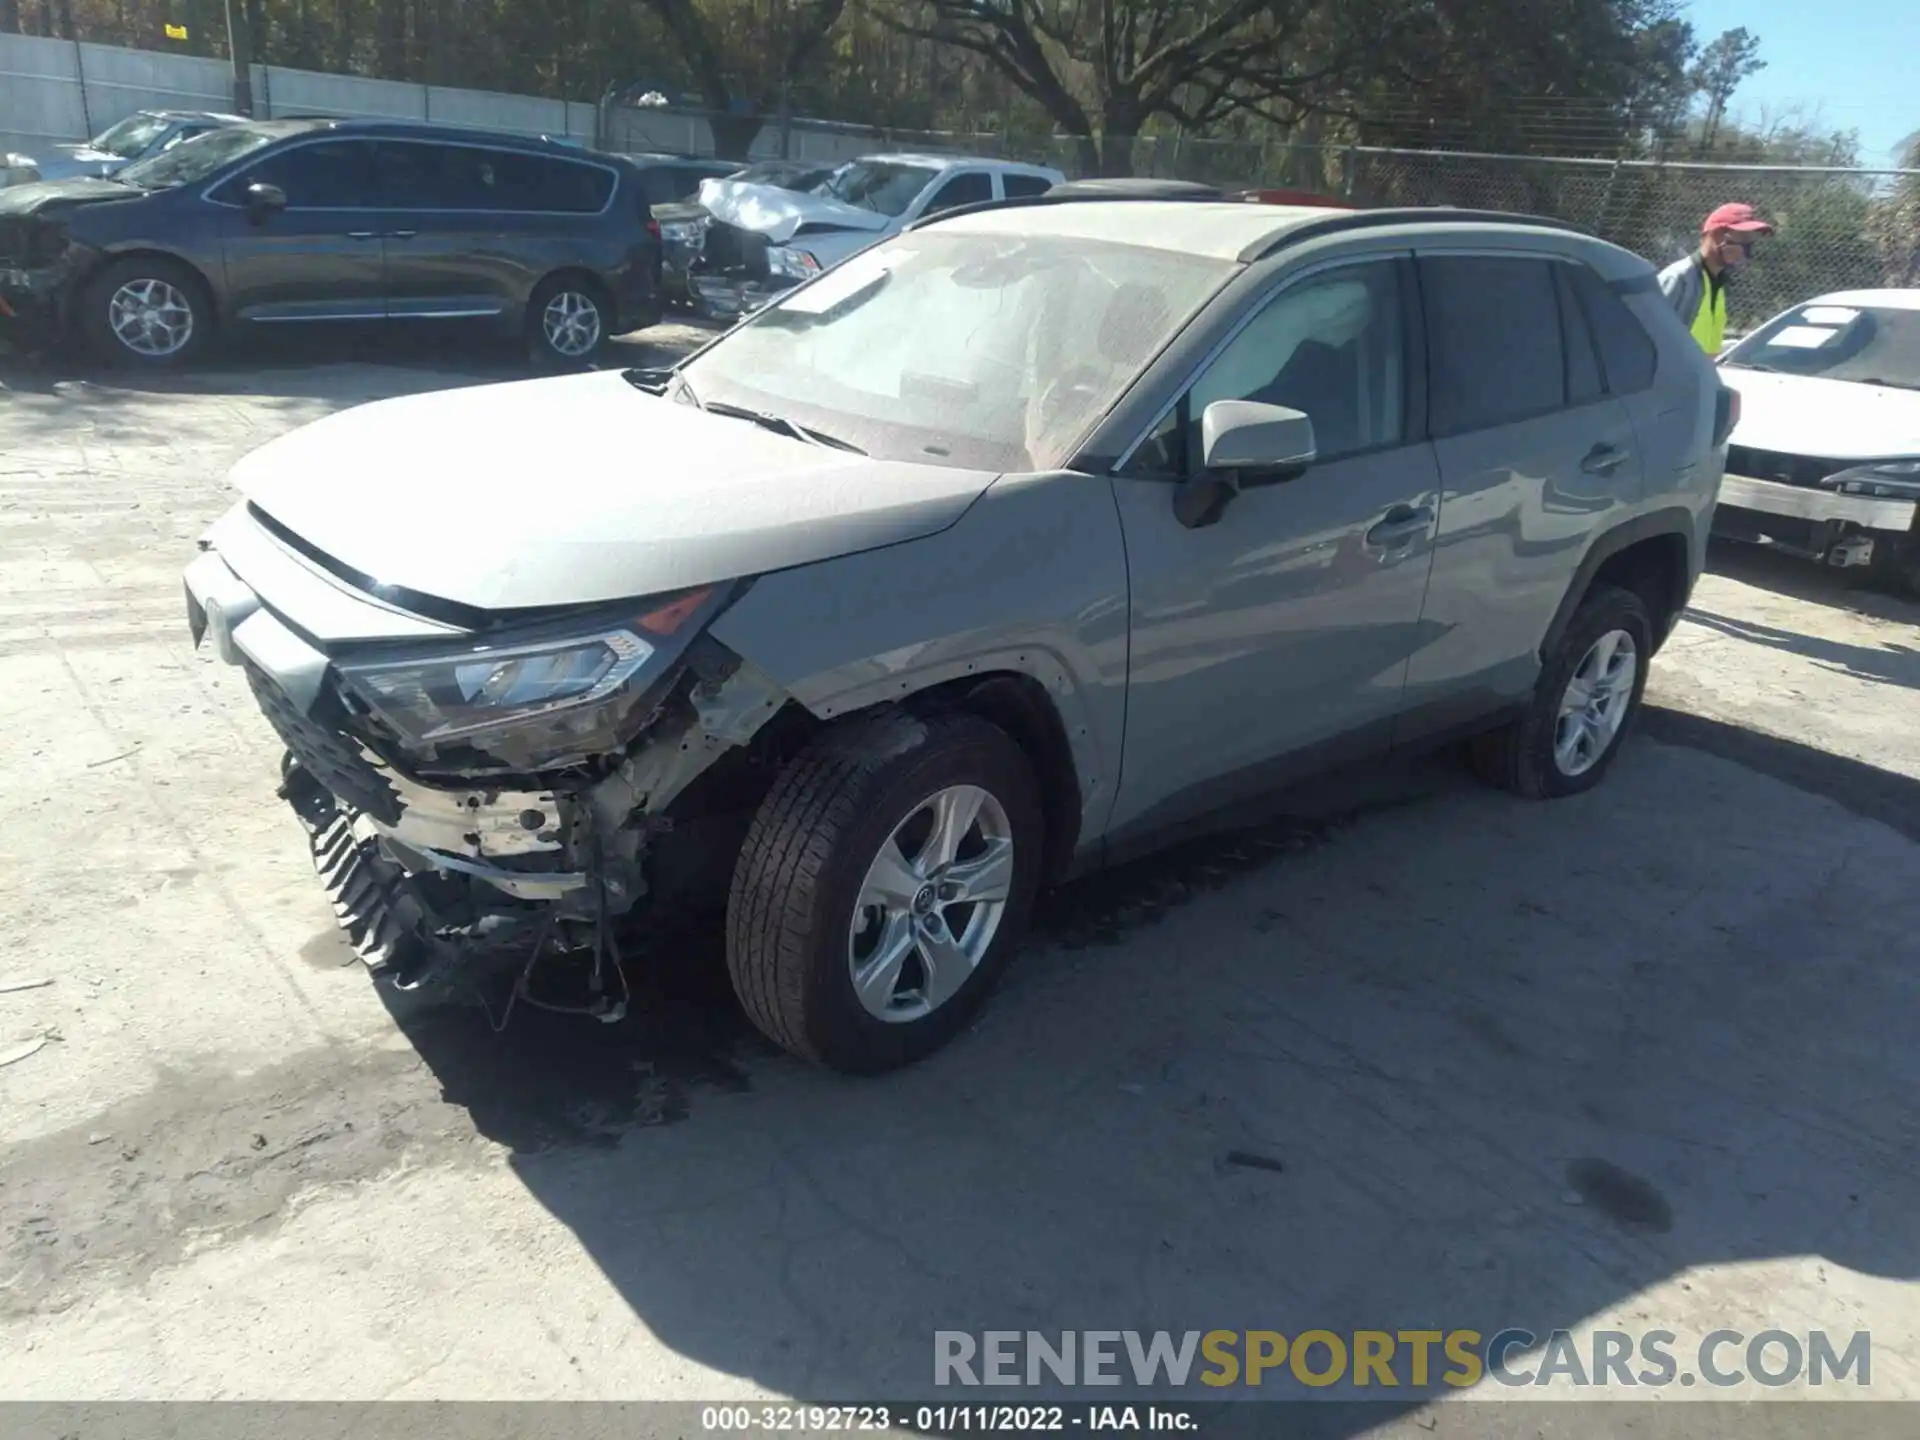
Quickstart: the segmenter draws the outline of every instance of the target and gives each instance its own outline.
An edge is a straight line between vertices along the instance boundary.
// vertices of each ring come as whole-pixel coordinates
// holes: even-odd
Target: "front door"
[[[300,143],[266,155],[220,186],[210,198],[230,208],[222,223],[222,241],[231,315],[244,322],[271,323],[381,319],[385,317],[384,233],[387,218],[379,206],[370,141],[344,139]],[[285,192],[286,208],[270,213],[249,213],[244,202],[248,185],[267,183]]]
[[[1416,413],[1422,360],[1407,259],[1383,256],[1319,271],[1287,284],[1255,312],[1112,481],[1125,535],[1131,586],[1129,693],[1122,773],[1109,833],[1117,842],[1231,803],[1315,765],[1385,751],[1411,656],[1426,642],[1421,615],[1439,502],[1437,466]],[[1208,403],[1228,398],[1291,405],[1313,420],[1319,459],[1300,479],[1241,492],[1213,525],[1188,530],[1173,512],[1177,484],[1200,464],[1200,422]]]

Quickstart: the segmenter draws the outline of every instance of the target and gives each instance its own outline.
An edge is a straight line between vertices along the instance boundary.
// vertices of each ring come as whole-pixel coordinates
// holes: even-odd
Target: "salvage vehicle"
[[[1607,774],[1701,566],[1732,413],[1711,365],[1661,300],[1645,260],[1552,222],[1472,212],[1044,198],[975,208],[915,226],[798,288],[673,367],[452,390],[352,408],[270,442],[233,470],[242,499],[208,531],[184,578],[191,634],[239,667],[286,748],[284,784],[351,937],[385,982],[407,989],[493,974],[530,997],[553,967],[587,970],[582,1008],[621,1013],[626,946],[708,908],[722,914],[731,981],[754,1024],[794,1053],[855,1073],[924,1057],[969,1021],[1013,955],[1040,887],[1245,814],[1246,803],[1300,776],[1468,737],[1483,775],[1529,798],[1576,795]]]
[[[715,181],[701,186],[700,201],[711,217],[701,233],[701,248],[690,264],[691,288],[702,311],[717,317],[742,315],[906,226],[943,211],[995,200],[1036,196],[1062,182],[1065,176],[1051,168],[989,158],[907,154],[864,156],[842,165],[806,193],[742,178]]]
[[[545,139],[408,123],[319,119],[240,123],[194,138],[105,178],[31,184],[0,190],[0,324],[45,344],[77,335],[105,362],[156,369],[188,363],[222,333],[347,323],[455,323],[522,340],[541,363],[576,364],[593,358],[611,336],[652,324],[659,318],[660,242],[637,171],[629,162]]]
[[[145,109],[127,117],[90,140],[77,144],[59,144],[40,154],[8,153],[0,163],[0,188],[16,184],[111,176],[129,164],[160,154],[189,139],[212,130],[243,123],[243,117],[213,112]]]
[[[1920,594],[1920,318],[1920,291],[1888,289],[1832,293],[1798,305],[1769,321],[1726,352],[1720,359],[1723,381],[1743,398],[1715,520],[1715,533],[1734,540],[1761,541]]]
[[[670,305],[694,307],[698,300],[691,286],[691,264],[704,248],[706,232],[714,217],[700,198],[716,180],[723,179],[743,184],[770,186],[798,193],[807,193],[830,178],[836,166],[791,160],[766,160],[741,168],[730,167],[725,174],[700,176],[696,185],[667,203],[654,203],[653,213],[661,228],[664,251],[662,292]]]

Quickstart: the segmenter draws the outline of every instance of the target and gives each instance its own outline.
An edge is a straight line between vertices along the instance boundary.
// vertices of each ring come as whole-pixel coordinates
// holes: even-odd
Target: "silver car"
[[[469,977],[610,1018],[626,1001],[620,953],[706,907],[723,913],[731,979],[752,1021],[792,1052],[850,1072],[875,1072],[923,1057],[964,1025],[1010,960],[1039,889],[1245,811],[1245,803],[1301,775],[1467,737],[1488,778],[1529,798],[1574,795],[1607,773],[1701,565],[1732,415],[1727,396],[1636,256],[1551,223],[1450,211],[1343,212],[1227,203],[1040,199],[930,220],[847,260],[676,366],[450,391],[349,409],[255,451],[232,476],[245,498],[210,530],[186,576],[191,630],[239,667],[286,746],[285,785],[353,938],[378,972],[404,989]]]
[[[0,171],[0,185],[111,176],[135,161],[149,158],[208,131],[242,123],[242,117],[212,112],[161,110],[143,110],[126,117],[98,135],[83,143],[55,145],[42,154],[8,154]]]

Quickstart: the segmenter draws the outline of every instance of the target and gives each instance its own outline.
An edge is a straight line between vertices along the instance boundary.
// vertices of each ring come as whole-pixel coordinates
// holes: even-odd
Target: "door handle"
[[[379,238],[377,232],[369,231],[353,231],[347,233],[347,238],[361,240]]]
[[[1626,450],[1602,442],[1595,445],[1581,462],[1581,469],[1589,474],[1608,475],[1625,463],[1630,456]]]
[[[388,238],[407,239],[413,238],[418,233],[414,230],[409,229],[407,230],[398,230],[386,232]]]
[[[1382,519],[1366,532],[1365,540],[1369,546],[1384,549],[1402,548],[1427,532],[1434,519],[1434,510],[1428,506],[1395,505]]]

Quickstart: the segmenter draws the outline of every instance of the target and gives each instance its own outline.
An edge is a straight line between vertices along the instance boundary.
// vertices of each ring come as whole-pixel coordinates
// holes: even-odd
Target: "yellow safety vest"
[[[1699,309],[1691,324],[1691,333],[1709,357],[1717,357],[1723,345],[1727,319],[1724,285],[1717,287],[1712,283],[1712,277],[1702,272],[1703,289]]]

